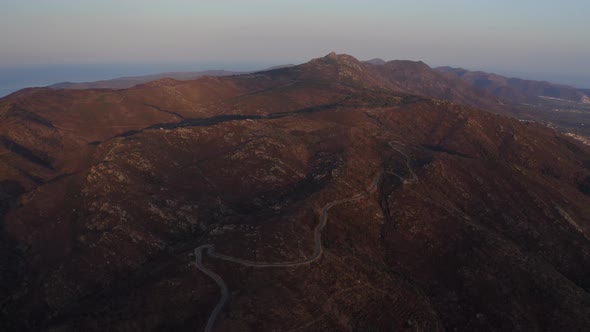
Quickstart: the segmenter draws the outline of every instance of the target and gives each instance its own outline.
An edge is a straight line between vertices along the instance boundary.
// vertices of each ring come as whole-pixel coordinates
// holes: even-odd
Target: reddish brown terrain
[[[213,324],[214,331],[590,331],[590,149],[551,128],[484,111],[504,112],[497,99],[441,73],[414,78],[415,71],[428,72],[424,64],[407,62],[363,63],[350,56],[331,54],[299,66],[231,77],[205,77],[194,81],[160,80],[123,90],[73,90],[27,89],[0,100],[0,215],[2,223],[0,254],[0,331],[202,331],[223,294],[227,298]],[[321,255],[312,260],[317,250],[317,228],[328,205],[326,225],[321,234]],[[249,266],[237,262],[305,262],[295,266]],[[211,244],[216,252],[199,251],[203,263],[195,266],[195,248]],[[197,266],[214,272],[228,288],[225,294],[216,280]],[[457,89],[448,89],[448,82],[456,82]],[[479,104],[483,111],[467,105]],[[375,191],[364,192],[376,183]]]
[[[562,131],[574,135],[581,135],[583,140],[590,138],[590,91],[547,82],[510,78],[495,74],[478,71],[470,71],[460,68],[440,67],[435,69],[451,78],[458,78],[468,84],[473,88],[480,90],[495,96],[508,106],[510,114],[522,120],[539,122],[557,128]]]
[[[479,71],[470,71],[462,68],[444,67],[440,67],[435,69],[437,70],[458,77],[467,82],[481,89],[486,90],[499,97],[509,100],[525,102],[534,102],[540,97],[546,97],[555,98],[584,103],[590,103],[590,100],[586,94],[586,91],[569,86],[550,83],[551,82],[529,80],[514,78],[510,78],[496,74]]]
[[[242,72],[237,72],[221,70],[207,70],[209,71],[191,72],[169,72],[157,74],[141,76],[124,77],[107,80],[103,80],[91,82],[81,82],[77,83],[71,82],[63,82],[54,84],[48,87],[55,89],[71,89],[75,90],[98,89],[125,89],[133,87],[137,85],[164,78],[170,78],[180,80],[194,80],[204,76],[229,76],[243,74]]]
[[[54,84],[48,87],[55,89],[71,89],[75,90],[98,89],[127,89],[137,85],[160,79],[169,78],[180,80],[194,80],[206,76],[213,76],[217,77],[230,76],[249,73],[247,72],[242,72],[222,70],[205,70],[207,71],[171,72],[167,72],[156,74],[140,76],[123,77],[107,80],[103,80],[91,82],[81,82],[77,83],[71,82],[63,82]],[[265,69],[270,70],[293,66],[294,65],[282,65]]]

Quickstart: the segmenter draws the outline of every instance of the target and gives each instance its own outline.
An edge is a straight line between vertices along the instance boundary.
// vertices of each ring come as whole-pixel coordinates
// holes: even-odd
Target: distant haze
[[[234,0],[212,1],[179,0],[157,1],[105,0],[101,1],[49,0],[40,1],[2,0],[0,7],[0,68],[30,68],[34,66],[63,65],[132,64],[139,67],[152,63],[167,64],[192,63],[259,64],[261,68],[282,63],[300,63],[333,51],[351,54],[361,59],[381,58],[422,60],[432,66],[446,65],[504,73],[524,73],[524,78],[542,79],[590,88],[590,44],[586,33],[590,30],[590,6],[586,0],[527,0],[511,1],[435,0],[405,1],[393,0],[341,1],[331,0],[316,1]],[[108,77],[83,77],[79,80],[93,80],[125,75],[138,75],[170,70],[163,68],[149,71],[112,71]],[[196,68],[186,66],[174,70],[193,70],[214,69],[208,66]],[[11,88],[0,82],[0,89]],[[217,66],[215,69],[237,69]]]

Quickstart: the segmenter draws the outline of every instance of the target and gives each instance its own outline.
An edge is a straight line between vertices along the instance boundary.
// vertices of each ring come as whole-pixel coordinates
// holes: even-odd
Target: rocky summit
[[[333,53],[301,65],[248,74],[183,81],[165,78],[125,89],[81,90],[38,88],[22,90],[0,100],[0,331],[529,331],[590,331],[590,148],[540,123],[519,121],[509,116],[511,108],[489,91],[478,89],[459,77],[435,70],[420,62],[398,61],[361,62],[351,56]]]

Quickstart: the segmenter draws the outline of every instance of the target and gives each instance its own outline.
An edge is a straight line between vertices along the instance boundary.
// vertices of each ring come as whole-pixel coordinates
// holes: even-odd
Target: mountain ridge
[[[0,100],[0,215],[2,219],[0,254],[11,259],[0,260],[0,319],[7,331],[154,330],[202,331],[212,314],[219,313],[213,327],[220,331],[265,331],[297,329],[310,331],[359,330],[533,330],[541,326],[549,330],[587,330],[590,323],[590,148],[548,127],[450,101],[489,97],[459,79],[449,78],[420,63],[389,62],[381,66],[363,63],[348,55],[331,54],[298,66],[236,76],[206,77],[191,81],[165,79],[120,90],[27,89]],[[204,245],[214,245],[215,252],[242,262],[298,262],[314,255],[316,230],[327,207],[340,201],[331,210],[321,237],[321,256],[308,265],[286,269],[246,267],[205,254],[188,256]],[[224,310],[215,310],[220,297],[218,283],[202,270],[217,274],[229,290]],[[377,190],[360,195],[371,182]],[[446,90],[455,81],[460,90]]]
[[[580,113],[572,103],[589,103],[583,109],[590,108],[590,99],[582,90],[546,82],[516,79],[509,79],[499,75],[482,72],[472,72],[459,68],[447,67],[431,68],[419,61],[400,60],[386,61],[378,58],[361,62],[350,56],[348,63],[356,62],[357,66],[371,65],[375,67],[361,69],[369,74],[360,79],[367,82],[373,78],[381,76],[378,83],[373,79],[373,85],[385,84],[389,88],[423,96],[445,99],[512,116],[527,121],[537,121],[550,126],[556,126],[573,137],[590,136],[590,128],[582,125],[590,120],[590,111]],[[176,73],[156,75],[127,79],[103,81],[91,83],[57,85],[53,87],[84,89],[89,88],[126,88],[167,76],[174,76],[183,80],[195,78],[201,75],[222,76],[240,74],[236,72],[211,71],[202,73]],[[338,55],[333,52],[324,58],[338,59]],[[446,74],[446,79],[434,72],[436,71]],[[553,111],[557,109],[564,111],[557,114]],[[272,69],[281,69],[287,65]],[[390,71],[386,75],[383,71]]]
[[[136,85],[165,78],[170,78],[180,80],[193,80],[205,76],[229,76],[250,73],[252,71],[235,71],[223,70],[190,71],[166,72],[155,74],[136,76],[126,76],[112,79],[86,82],[62,82],[53,84],[47,87],[55,89],[123,89],[130,88]],[[261,70],[261,71],[265,71],[294,66],[289,64],[287,65],[280,65]]]
[[[534,100],[539,97],[551,97],[565,99],[577,102],[590,103],[590,98],[580,89],[565,85],[552,83],[545,81],[539,81],[516,78],[509,78],[501,75],[479,71],[471,71],[461,68],[447,67],[434,68],[437,70],[457,76],[479,88],[487,90],[497,96],[512,100],[525,101],[529,101]]]

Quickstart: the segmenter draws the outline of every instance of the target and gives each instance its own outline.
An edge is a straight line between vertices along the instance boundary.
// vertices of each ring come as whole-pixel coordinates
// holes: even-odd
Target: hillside
[[[488,73],[480,71],[469,71],[461,68],[445,67],[440,67],[436,70],[451,74],[458,77],[476,87],[487,91],[501,98],[514,101],[523,102],[533,102],[544,97],[555,98],[575,102],[590,104],[590,98],[582,91],[573,87],[541,81],[537,81],[514,78],[508,78],[500,75]]]
[[[510,106],[510,114],[522,120],[539,122],[557,128],[563,132],[590,137],[590,126],[586,125],[590,122],[590,98],[587,91],[578,89],[572,87],[545,82],[511,78],[479,71],[469,71],[461,68],[441,67],[435,69],[454,78],[459,78],[473,87],[487,92],[495,96]]]
[[[44,88],[22,90],[0,100],[0,215],[3,219],[0,272],[0,321],[5,331],[162,331],[203,331],[210,320],[215,331],[437,331],[548,330],[581,331],[590,330],[590,148],[541,124],[528,123],[471,106],[502,113],[507,110],[496,97],[418,62],[363,63],[350,56],[333,53],[298,66],[229,77],[207,77],[186,81],[166,78],[120,90],[59,90]]]
[[[379,77],[381,84],[396,91],[451,101],[518,118],[524,121],[535,121],[551,126],[576,137],[580,136],[583,140],[590,137],[590,126],[585,125],[590,122],[590,100],[584,90],[551,83],[511,78],[479,71],[470,71],[460,68],[447,67],[431,68],[422,62],[402,60],[387,61],[376,58],[357,64],[372,77]],[[123,89],[165,78],[180,80],[192,80],[204,76],[231,76],[245,73],[217,70],[200,72],[174,72],[134,77],[126,77],[110,80],[81,83],[71,83],[67,82],[55,84],[49,87],[56,89]],[[293,65],[271,67],[264,71],[292,67]]]
[[[217,77],[226,76],[230,76],[249,73],[248,72],[244,72],[221,70],[206,70],[208,71],[184,72],[167,72],[150,75],[126,77],[117,78],[109,80],[105,80],[90,82],[73,83],[71,82],[63,82],[54,84],[48,87],[50,88],[57,89],[73,89],[77,90],[96,89],[126,89],[134,86],[152,81],[168,78],[179,80],[194,80],[204,76],[213,76]],[[262,70],[264,71],[278,69],[292,66],[294,65],[281,65]]]
[[[421,61],[394,60],[378,66],[374,67],[381,79],[390,83],[390,88],[397,91],[404,91],[413,94],[426,96],[432,98],[436,98],[476,107],[499,113],[509,114],[508,109],[493,95],[485,92],[473,87],[459,79],[447,76],[431,68]]]
[[[126,89],[144,83],[165,78],[170,78],[178,80],[193,80],[205,76],[228,76],[242,74],[244,72],[237,72],[221,70],[208,70],[210,71],[187,72],[169,72],[157,74],[140,76],[124,77],[107,80],[103,80],[91,82],[82,82],[78,83],[68,82],[64,82],[53,84],[48,88],[59,89]]]

